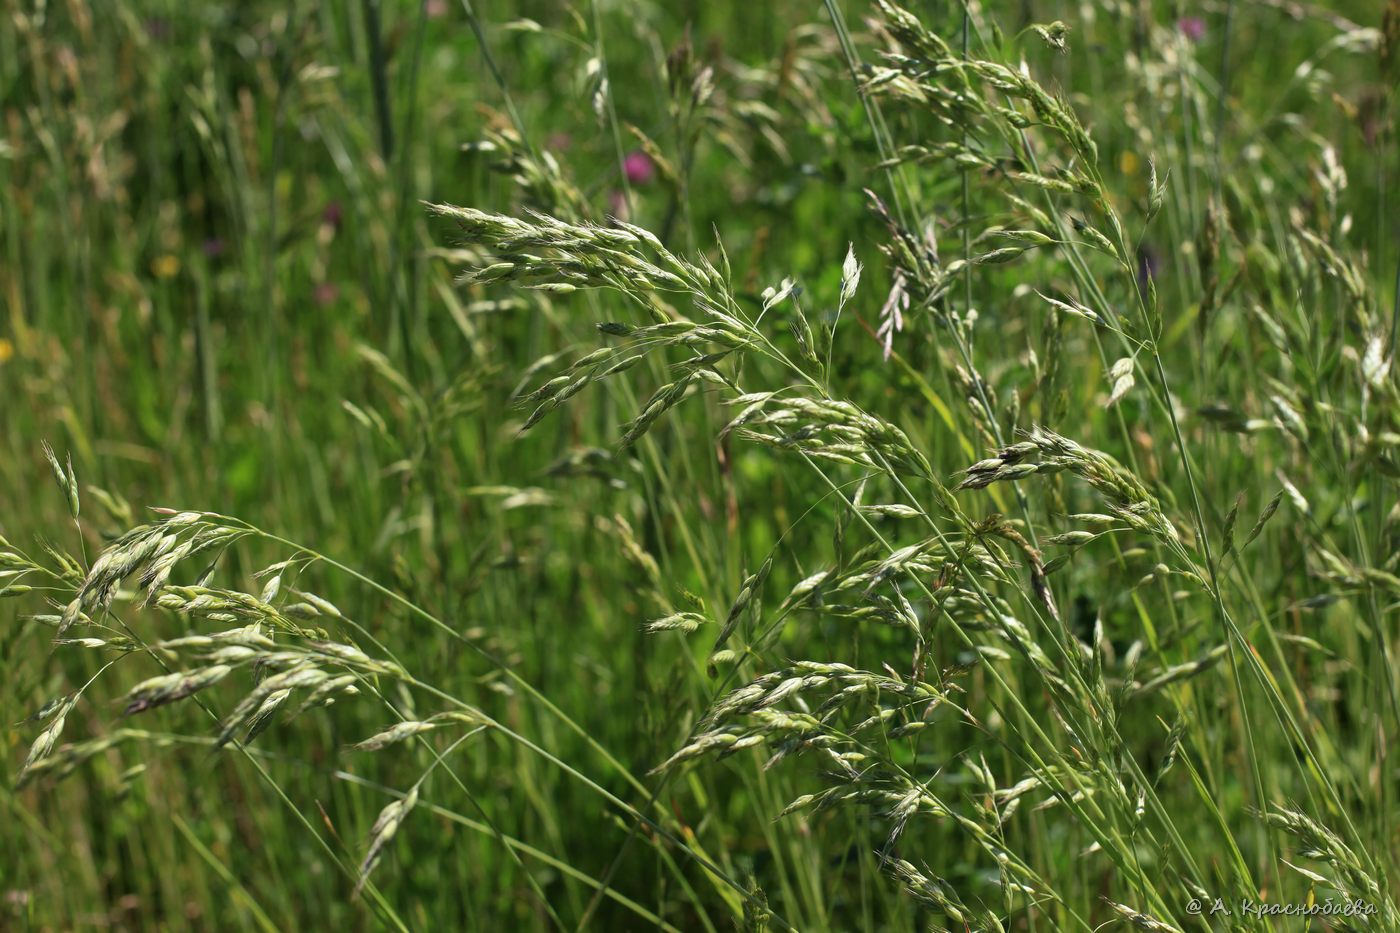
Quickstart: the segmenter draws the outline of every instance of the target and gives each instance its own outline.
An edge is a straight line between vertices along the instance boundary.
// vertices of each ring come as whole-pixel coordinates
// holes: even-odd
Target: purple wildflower
[[[621,189],[611,189],[608,195],[609,211],[612,216],[623,221],[628,221],[630,214],[627,197]]]
[[[322,218],[322,223],[327,226],[338,229],[341,224],[343,216],[343,208],[338,200],[330,200],[323,209]]]
[[[652,181],[655,175],[655,165],[652,159],[644,152],[640,150],[634,150],[625,157],[623,165],[625,175],[630,183],[636,185],[643,185]]]
[[[1178,31],[1193,43],[1198,43],[1205,37],[1206,27],[1204,19],[1198,16],[1188,16],[1178,19],[1177,24]]]

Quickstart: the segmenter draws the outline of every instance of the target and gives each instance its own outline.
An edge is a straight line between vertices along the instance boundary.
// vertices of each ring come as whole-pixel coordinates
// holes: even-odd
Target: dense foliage
[[[1140,0],[958,5],[549,3],[8,3],[0,29],[1,394],[0,679],[8,766],[0,786],[0,927],[991,930],[1400,929],[1395,744],[1399,742],[1400,474],[1400,231],[1394,204],[1400,4],[1222,0],[1196,8]]]

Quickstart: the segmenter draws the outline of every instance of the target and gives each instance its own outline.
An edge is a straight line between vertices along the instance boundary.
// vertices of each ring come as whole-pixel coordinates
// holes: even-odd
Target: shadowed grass
[[[1393,112],[1400,15],[1394,4],[990,4],[904,10],[886,3],[724,5],[443,3],[170,4],[15,6],[0,21],[0,387],[13,402],[0,420],[0,623],[6,768],[0,922],[21,928],[772,929],[1208,929],[1191,901],[1365,904],[1376,928],[1400,928],[1394,901],[1397,547],[1397,269]],[[1238,912],[1208,928],[1292,930],[1293,919]]]

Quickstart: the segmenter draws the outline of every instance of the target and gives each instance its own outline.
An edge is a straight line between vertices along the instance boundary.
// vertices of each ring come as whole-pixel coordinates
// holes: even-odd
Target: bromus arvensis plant
[[[1396,853],[1392,759],[1400,718],[1394,659],[1399,425],[1385,211],[1388,94],[1357,75],[1392,74],[1398,32],[1301,6],[1226,4],[1221,21],[1099,0],[1056,22],[1016,22],[976,4],[924,15],[878,1],[869,19],[835,1],[769,49],[749,21],[733,49],[691,33],[669,39],[640,6],[623,31],[608,4],[495,28],[463,5],[503,110],[473,99],[476,143],[425,134],[438,115],[387,80],[394,35],[368,6],[373,132],[313,109],[324,70],[277,61],[277,94],[363,200],[346,230],[324,213],[303,262],[281,261],[281,167],[298,159],[274,133],[250,239],[266,308],[285,302],[282,267],[323,271],[337,235],[386,252],[391,269],[365,273],[370,308],[326,303],[305,334],[284,320],[262,334],[269,397],[249,396],[221,368],[220,326],[204,277],[194,335],[199,392],[147,392],[203,409],[205,466],[229,482],[160,493],[197,506],[140,522],[122,500],[78,480],[101,475],[127,425],[73,437],[73,461],[42,448],[68,517],[31,547],[0,539],[0,595],[33,611],[16,630],[56,655],[22,667],[15,693],[38,708],[22,724],[12,809],[93,787],[170,789],[153,753],[208,768],[239,798],[246,769],[334,863],[334,906],[400,929],[471,923],[549,928],[1097,930],[1113,923],[1156,929],[1285,929],[1279,917],[1240,905],[1365,904],[1369,924],[1400,927],[1389,877]],[[1260,94],[1238,49],[1271,17],[1296,17],[1309,40],[1287,48],[1292,77]],[[191,820],[180,832],[258,927],[276,926],[211,824]],[[270,510],[247,512],[259,431],[278,429]],[[418,9],[402,83],[415,88],[440,12]],[[354,365],[323,373],[300,358],[304,337],[346,349]],[[196,96],[202,139],[223,108],[213,67]],[[245,849],[277,824],[252,805],[233,824]],[[542,62],[572,103],[516,83]],[[259,162],[218,144],[218,172],[233,180]],[[0,349],[37,357],[43,343],[22,329]],[[657,101],[617,93],[641,67]],[[180,361],[186,347],[163,330],[149,352]],[[53,361],[27,377],[54,393]],[[327,11],[319,27],[358,36]],[[360,172],[360,136],[378,152]],[[374,200],[381,173],[395,198]]]

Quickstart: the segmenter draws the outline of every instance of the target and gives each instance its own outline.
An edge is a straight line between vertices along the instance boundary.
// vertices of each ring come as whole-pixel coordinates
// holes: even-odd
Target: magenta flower
[[[619,220],[628,221],[630,213],[627,198],[623,191],[619,189],[613,189],[609,191],[608,198],[610,214]]]
[[[634,150],[625,157],[623,165],[625,175],[630,183],[636,185],[643,185],[652,181],[655,175],[655,165],[651,158],[644,152],[639,150]]]
[[[338,200],[330,200],[325,206],[322,213],[322,224],[337,229],[340,227],[343,217],[343,208]]]
[[[335,302],[339,296],[339,288],[335,283],[326,281],[317,284],[314,290],[314,299],[316,304],[323,307],[331,304]]]
[[[1181,17],[1177,22],[1178,31],[1187,38],[1194,43],[1200,42],[1204,37],[1206,32],[1206,26],[1203,18],[1196,16]]]

